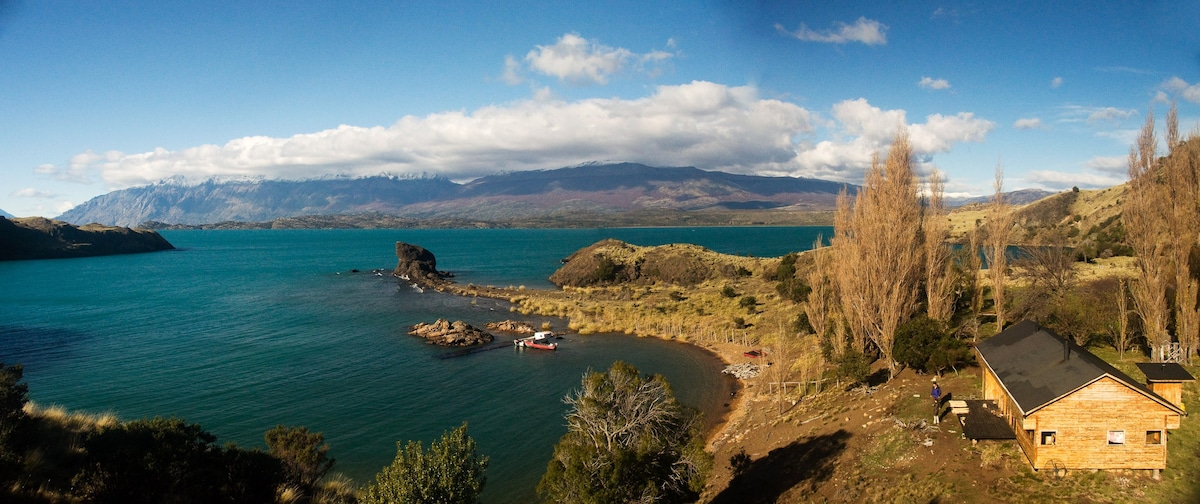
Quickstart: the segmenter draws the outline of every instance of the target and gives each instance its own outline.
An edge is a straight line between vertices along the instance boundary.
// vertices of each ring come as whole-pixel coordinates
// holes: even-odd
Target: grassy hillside
[[[1124,232],[1120,221],[1121,203],[1128,186],[1124,184],[1104,189],[1092,190],[1064,191],[1028,204],[1013,206],[1014,227],[1010,235],[1010,242],[1015,245],[1048,245],[1062,238],[1069,247],[1085,249],[1089,257],[1101,256],[1109,249],[1113,255],[1128,255],[1123,246]],[[968,233],[986,220],[987,205],[978,203],[954,209],[949,216],[951,239],[957,242],[965,242]]]

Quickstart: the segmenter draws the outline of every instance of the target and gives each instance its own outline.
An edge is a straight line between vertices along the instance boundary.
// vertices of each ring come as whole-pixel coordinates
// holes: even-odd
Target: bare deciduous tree
[[[969,237],[967,260],[968,270],[966,279],[970,290],[970,306],[973,316],[970,323],[973,341],[978,339],[978,329],[983,303],[983,289],[980,279],[982,272],[982,260],[981,253],[983,232],[977,222]]]
[[[953,314],[955,300],[953,266],[950,261],[951,251],[947,242],[949,235],[949,226],[947,220],[947,212],[944,202],[944,182],[940,173],[936,168],[931,171],[928,184],[929,196],[925,209],[923,223],[923,230],[925,249],[925,283],[927,302],[927,313],[930,318],[943,322],[948,322]]]
[[[1174,270],[1176,335],[1186,360],[1190,364],[1198,346],[1200,313],[1196,310],[1198,285],[1196,279],[1192,277],[1189,261],[1200,231],[1200,207],[1197,200],[1200,195],[1200,188],[1196,187],[1200,179],[1196,171],[1200,168],[1200,144],[1190,140],[1182,142],[1178,139],[1177,109],[1173,104],[1167,117],[1169,155],[1162,162],[1168,196],[1167,202],[1170,206],[1166,231],[1171,238],[1171,266]]]
[[[814,267],[807,272],[806,281],[812,290],[805,303],[803,309],[815,334],[820,338],[826,337],[830,328],[830,322],[834,316],[832,312],[835,308],[833,288],[829,277],[832,273],[831,262],[831,252],[827,247],[821,248],[819,238],[813,249]]]
[[[1125,352],[1130,348],[1132,342],[1128,324],[1129,309],[1128,306],[1128,283],[1125,278],[1118,279],[1118,288],[1115,294],[1115,300],[1117,315],[1115,331],[1113,332],[1114,344],[1119,354],[1119,359],[1123,361]]]
[[[869,341],[875,345],[887,364],[891,376],[898,370],[898,364],[893,357],[893,344],[896,327],[912,315],[922,266],[920,239],[920,209],[912,150],[906,129],[901,128],[895,137],[884,162],[875,157],[864,184],[855,198],[852,209],[844,191],[839,197],[838,211],[835,217],[835,235],[832,246],[836,273],[835,277],[842,306],[842,313],[849,321],[857,346]]]
[[[1004,329],[1006,304],[1005,289],[1006,271],[1008,264],[1007,249],[1009,242],[1009,233],[1013,224],[1013,218],[1010,207],[1007,203],[1003,194],[1003,167],[997,163],[994,186],[995,192],[987,213],[986,234],[984,249],[988,264],[988,276],[991,281],[993,303],[996,317],[996,330],[1000,331]]]
[[[1135,146],[1131,148],[1128,161],[1129,189],[1124,202],[1122,217],[1128,242],[1136,257],[1137,281],[1130,285],[1136,311],[1141,319],[1143,333],[1151,350],[1156,350],[1171,341],[1167,330],[1168,312],[1166,296],[1171,256],[1169,252],[1170,240],[1164,231],[1167,219],[1163,203],[1165,198],[1156,168],[1156,152],[1157,140],[1154,131],[1154,111],[1150,111]]]
[[[1032,288],[1044,291],[1052,298],[1060,297],[1074,286],[1078,275],[1074,267],[1075,260],[1073,251],[1065,246],[1065,237],[1058,236],[1050,238],[1048,245],[1040,246],[1022,247],[1020,257],[1013,262],[1019,269],[1018,275],[1023,277]]]

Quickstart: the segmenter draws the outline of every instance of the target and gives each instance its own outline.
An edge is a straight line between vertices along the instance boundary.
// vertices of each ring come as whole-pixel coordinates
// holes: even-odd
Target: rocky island
[[[0,217],[0,260],[69,258],[149,252],[175,249],[173,245],[155,231],[89,224],[82,226],[75,226],[65,222],[37,217],[11,219]]]
[[[409,332],[410,335],[421,337],[426,339],[428,343],[451,347],[468,346],[493,342],[494,336],[461,320],[450,322],[445,319],[439,319],[433,323],[419,323],[413,326]]]
[[[397,241],[395,247],[398,263],[392,275],[404,281],[409,281],[422,288],[438,288],[446,286],[453,275],[447,272],[438,271],[435,257],[430,251],[420,246]]]

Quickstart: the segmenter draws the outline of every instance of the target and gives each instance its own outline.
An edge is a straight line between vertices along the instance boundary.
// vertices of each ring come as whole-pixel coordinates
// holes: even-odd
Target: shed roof
[[[1160,382],[1171,382],[1194,381],[1195,379],[1184,367],[1177,363],[1138,363],[1137,366],[1143,373],[1149,381]]]
[[[993,372],[1024,414],[1028,415],[1066,395],[1104,377],[1108,376],[1170,409],[1182,414],[1182,410],[1151,391],[1143,385],[1083,348],[1032,321],[1025,320],[1010,327],[977,345],[977,349],[983,361]]]

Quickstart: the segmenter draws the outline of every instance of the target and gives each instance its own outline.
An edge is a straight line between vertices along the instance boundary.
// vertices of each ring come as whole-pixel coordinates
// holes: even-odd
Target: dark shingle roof
[[[1150,381],[1163,382],[1173,382],[1192,381],[1196,379],[1189,373],[1179,363],[1138,363],[1137,366]]]
[[[991,368],[1023,413],[1027,415],[1069,393],[1107,375],[1158,402],[1182,414],[1181,410],[1150,391],[1143,385],[1081,347],[1026,319],[978,344],[977,348],[986,365]]]

